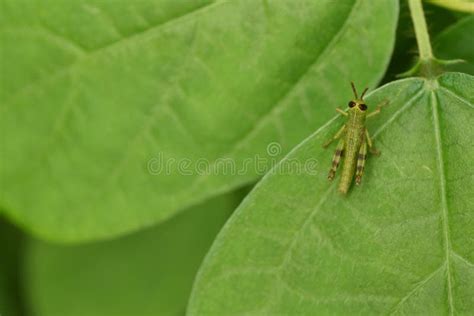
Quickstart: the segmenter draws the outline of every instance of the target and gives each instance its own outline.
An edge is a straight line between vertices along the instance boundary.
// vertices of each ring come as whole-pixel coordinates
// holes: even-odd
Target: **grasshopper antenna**
[[[358,95],[354,84],[351,80],[351,85],[354,95],[356,98],[357,99],[358,99]]]
[[[362,100],[365,94],[368,90],[368,88],[365,88],[365,89],[362,94],[361,96],[361,100]]]

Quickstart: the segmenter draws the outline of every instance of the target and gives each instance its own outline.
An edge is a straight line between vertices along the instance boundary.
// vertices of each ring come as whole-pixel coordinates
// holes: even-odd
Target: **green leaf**
[[[474,13],[474,1],[472,0],[451,0],[447,1],[443,0],[425,0],[429,3],[443,7],[450,10],[454,10],[462,12]]]
[[[474,175],[472,167],[474,163],[474,77],[457,73],[448,73],[433,81],[415,78],[393,82],[379,89],[367,98],[369,109],[382,100],[389,100],[390,104],[380,115],[369,122],[368,127],[382,153],[380,157],[369,156],[361,186],[352,188],[347,197],[340,196],[336,191],[338,176],[332,184],[326,178],[331,164],[332,150],[323,150],[321,146],[339,127],[342,118],[337,117],[319,129],[295,149],[255,187],[224,227],[206,258],[196,280],[189,307],[189,315],[363,315],[400,314],[411,315],[470,314],[474,309],[474,233]],[[302,166],[312,159],[317,161],[317,167],[283,172],[291,161],[300,162],[295,166]]]
[[[20,280],[20,276],[19,269],[21,260],[22,238],[19,231],[6,222],[0,216],[0,301],[0,315],[11,316],[23,315],[20,293],[20,288],[19,284]]]
[[[162,221],[187,207],[247,183],[254,183],[262,173],[256,170],[256,164],[246,165],[247,159],[257,157],[268,158],[267,144],[277,141],[283,146],[279,158],[332,114],[332,108],[350,96],[350,92],[333,93],[353,80],[362,86],[374,86],[382,76],[391,54],[398,11],[398,1],[326,0],[276,1],[199,1],[149,0],[135,1],[1,0],[0,27],[2,66],[0,101],[0,124],[2,128],[2,151],[0,167],[1,190],[0,200],[10,218],[41,237],[62,241],[83,241],[114,236]],[[222,174],[216,161],[223,157],[232,159],[238,168],[248,167],[243,172]],[[202,162],[210,165],[210,171],[199,172],[192,169]],[[178,169],[177,161],[192,163],[185,173]],[[167,173],[156,169],[165,162],[171,164]]]
[[[466,62],[450,66],[449,69],[474,75],[474,46],[472,43],[472,35],[474,32],[474,17],[472,15],[462,19],[448,28],[436,37],[433,46],[436,56],[442,59],[448,60],[449,59],[462,59]]]
[[[24,283],[29,299],[30,310],[35,310],[35,315],[60,316],[93,316],[178,315],[184,313],[190,290],[196,272],[215,235],[241,199],[241,194],[233,193],[213,199],[202,205],[193,208],[156,227],[120,239],[77,246],[60,246],[32,240],[27,248]]]

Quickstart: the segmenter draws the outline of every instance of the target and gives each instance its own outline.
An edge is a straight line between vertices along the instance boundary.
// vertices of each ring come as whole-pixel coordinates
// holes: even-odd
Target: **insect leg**
[[[343,125],[334,136],[325,143],[323,145],[324,149],[325,148],[330,145],[333,141],[340,138],[343,134],[345,130],[346,126],[347,125]]]
[[[366,129],[365,132],[366,140],[370,150],[371,154],[378,155],[376,156],[380,155],[381,152],[374,147],[373,144],[372,140],[369,134],[368,129]]]
[[[329,180],[333,180],[341,158],[342,156],[345,145],[344,139],[340,139],[335,152],[333,156],[332,165],[332,166],[329,172],[328,177]]]
[[[375,110],[367,115],[366,118],[368,118],[378,115],[381,111],[382,107],[388,105],[389,102],[386,100],[382,102],[378,105],[377,106]]]
[[[348,116],[348,113],[345,111],[339,108],[336,108],[336,111],[344,116]]]
[[[379,107],[378,106],[375,110],[367,115],[366,118],[370,118],[377,115],[381,112],[381,108]]]
[[[367,152],[367,147],[368,141],[366,142],[364,141],[360,147],[357,162],[357,167],[356,171],[355,178],[356,185],[359,185],[361,183],[361,179],[363,174],[366,160]]]

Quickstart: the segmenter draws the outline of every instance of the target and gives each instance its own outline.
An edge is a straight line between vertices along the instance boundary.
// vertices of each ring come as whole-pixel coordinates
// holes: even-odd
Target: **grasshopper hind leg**
[[[338,167],[344,150],[345,144],[344,139],[340,139],[335,152],[333,156],[332,162],[332,166],[329,172],[328,177],[329,180],[333,180],[335,176],[336,171]]]
[[[365,164],[367,156],[367,142],[363,142],[360,148],[357,161],[357,167],[355,177],[355,181],[356,185],[360,185],[362,176],[364,171]]]
[[[367,129],[365,129],[365,133],[367,144],[369,148],[370,153],[374,155],[378,156],[382,153],[380,151],[373,146],[373,143],[369,133]]]

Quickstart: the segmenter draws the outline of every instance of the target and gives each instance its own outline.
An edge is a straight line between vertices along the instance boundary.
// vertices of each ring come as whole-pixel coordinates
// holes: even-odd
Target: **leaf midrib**
[[[441,87],[437,80],[433,80],[432,82],[428,81],[425,82],[425,86],[427,85],[434,86],[434,89],[430,89],[422,88],[422,90],[429,92],[429,101],[431,104],[432,120],[436,146],[436,158],[439,175],[439,187],[441,198],[441,214],[443,230],[443,244],[445,256],[443,264],[418,283],[415,287],[396,304],[392,310],[391,315],[398,311],[399,307],[406,301],[441,270],[446,267],[446,273],[448,293],[448,307],[450,315],[454,315],[454,310],[452,282],[450,255],[455,253],[452,250],[449,227],[449,212],[447,200],[446,183],[446,174],[444,169],[443,148],[441,138],[440,120],[438,110],[438,103],[436,95],[436,91],[440,89],[452,92],[445,87]]]
[[[445,255],[445,262],[447,275],[449,311],[450,315],[454,314],[452,287],[451,265],[450,260],[451,244],[449,228],[449,217],[446,187],[446,177],[444,167],[443,151],[441,139],[440,121],[438,111],[438,101],[434,91],[431,91],[430,95],[430,99],[432,107],[433,119],[433,123],[435,135],[438,167],[440,179],[439,178],[441,195],[443,227]],[[436,82],[439,88],[439,84],[436,80]]]

